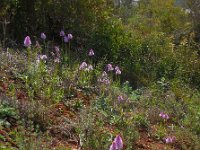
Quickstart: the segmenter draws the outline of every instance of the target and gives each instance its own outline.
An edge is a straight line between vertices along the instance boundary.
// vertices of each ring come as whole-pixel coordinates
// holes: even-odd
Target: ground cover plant
[[[31,1],[30,10],[27,10],[26,2],[18,1],[2,1],[0,6],[4,11],[0,12],[0,18],[4,19],[2,28],[4,32],[0,48],[0,149],[11,150],[20,149],[18,150],[53,149],[62,150],[66,149],[73,150],[133,150],[137,149],[158,150],[200,150],[200,77],[200,61],[197,22],[189,19],[191,13],[177,5],[171,0],[164,1],[152,0],[134,3],[123,0],[118,2],[99,0],[94,2],[88,1],[73,1],[66,2],[58,1],[54,3],[50,1]],[[6,26],[13,33],[7,34]],[[68,16],[62,12],[64,8],[68,12]],[[78,14],[78,8],[85,11]],[[22,16],[23,19],[16,20],[17,16]],[[4,22],[9,18],[11,24]],[[16,38],[16,42],[11,40],[12,36]],[[19,24],[24,26],[19,30]],[[35,20],[34,13],[39,19]],[[13,14],[9,16],[9,9]],[[40,16],[44,10],[44,17]],[[92,6],[92,10],[86,9]],[[12,25],[16,21],[16,26]]]

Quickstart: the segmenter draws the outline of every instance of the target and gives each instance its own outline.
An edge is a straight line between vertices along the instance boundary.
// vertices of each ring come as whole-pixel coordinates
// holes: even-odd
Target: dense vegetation
[[[167,0],[142,0],[135,2],[131,0],[94,0],[0,0],[0,20],[2,25],[0,29],[0,39],[1,43],[0,52],[0,149],[23,149],[27,150],[36,149],[94,149],[99,150],[108,149],[112,150],[133,149],[192,149],[196,150],[200,149],[200,90],[200,21],[200,0],[181,1]]]

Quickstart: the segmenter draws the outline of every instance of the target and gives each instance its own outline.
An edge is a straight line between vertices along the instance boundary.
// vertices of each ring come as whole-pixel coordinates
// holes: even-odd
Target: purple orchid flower
[[[30,47],[32,43],[30,37],[28,36],[26,36],[24,42],[24,46],[26,47]]]
[[[82,62],[82,63],[79,68],[79,70],[83,70],[87,68],[87,66],[88,66],[86,62]]]
[[[113,71],[114,69],[112,65],[113,64],[108,64],[107,67],[107,71]]]
[[[68,36],[67,36],[69,40],[72,40],[73,38],[72,34],[68,34]]]
[[[123,148],[123,141],[120,135],[117,135],[114,140],[115,144],[116,142],[116,147],[118,150],[122,150]]]
[[[120,75],[121,73],[121,71],[119,67],[117,65],[115,68],[115,73],[116,75]]]
[[[64,36],[64,41],[65,43],[69,42],[69,40],[68,36]]]
[[[90,56],[94,56],[94,51],[95,50],[91,49],[90,48],[88,56],[89,55]]]
[[[39,56],[41,60],[46,60],[47,58],[47,56],[45,55],[41,55]]]
[[[65,36],[65,33],[62,29],[60,32],[60,36],[63,37]]]
[[[165,143],[173,143],[176,139],[176,137],[174,136],[170,137],[170,136],[166,138],[165,139]]]
[[[115,142],[113,141],[111,145],[110,146],[109,150],[117,150],[117,147]]]
[[[118,97],[118,102],[120,102],[124,101],[124,97],[121,95],[119,96]]]
[[[168,114],[162,112],[158,115],[162,118],[168,120],[170,118]]]
[[[93,70],[93,66],[91,65],[89,65],[86,69],[85,67],[85,71],[89,71],[88,72]]]
[[[45,33],[41,33],[41,39],[45,40],[46,38],[46,37]]]

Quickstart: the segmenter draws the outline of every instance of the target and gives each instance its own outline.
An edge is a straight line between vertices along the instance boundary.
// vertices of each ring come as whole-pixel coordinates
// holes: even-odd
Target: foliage
[[[198,20],[200,19],[200,7],[199,5],[200,1],[198,0],[186,0],[187,6],[191,19],[193,23],[193,29],[195,33],[195,40],[199,42],[200,38],[200,34],[199,30],[200,24]]]
[[[0,126],[10,127],[11,125],[12,124],[8,121],[13,119],[14,120],[16,120],[18,117],[17,113],[15,109],[15,108],[9,106],[8,104],[4,103],[1,102],[0,111]]]
[[[142,0],[133,4],[129,0],[115,1],[118,5],[109,0],[98,0],[94,1],[88,0],[71,1],[55,0],[11,0],[0,2],[0,18],[3,24],[0,29],[4,33],[0,35],[3,47],[0,51],[0,97],[2,101],[0,108],[0,140],[7,143],[1,147],[19,147],[19,149],[36,149],[41,146],[45,149],[54,148],[62,149],[62,145],[76,145],[78,149],[109,149],[115,136],[121,136],[124,148],[130,150],[141,147],[140,142],[157,143],[162,146],[173,149],[199,149],[198,143],[200,132],[200,102],[200,79],[199,44],[197,39],[198,31],[198,23],[194,17],[192,21],[188,18],[191,14],[174,4],[173,0],[162,1],[158,0]],[[52,147],[57,139],[63,144]],[[64,38],[58,33],[62,30],[66,33]],[[12,39],[18,42],[15,48]],[[198,13],[195,7],[193,12]],[[92,49],[93,55],[89,54]],[[39,37],[42,32],[43,37]]]

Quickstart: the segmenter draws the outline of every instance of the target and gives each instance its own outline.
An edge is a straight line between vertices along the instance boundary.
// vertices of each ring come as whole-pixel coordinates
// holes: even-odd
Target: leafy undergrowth
[[[148,87],[144,87],[133,90],[129,84],[129,82],[121,83],[120,78],[121,71],[118,66],[113,68],[111,64],[105,66],[103,63],[93,64],[93,60],[90,58],[85,62],[81,63],[68,57],[56,58],[49,56],[47,60],[39,55],[40,51],[35,47],[31,49],[27,48],[28,53],[10,51],[5,52],[1,50],[0,75],[0,149],[23,149],[27,150],[42,149],[73,149],[98,150],[109,149],[115,136],[120,135],[123,141],[123,148],[128,150],[137,149],[155,150],[166,149],[192,149],[196,150],[200,149],[199,139],[200,133],[200,101],[200,94],[198,90],[189,87],[178,80],[166,81],[164,78]],[[58,52],[57,48],[54,53]],[[33,53],[28,52],[31,50]]]

